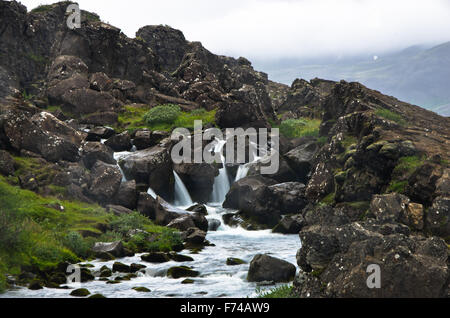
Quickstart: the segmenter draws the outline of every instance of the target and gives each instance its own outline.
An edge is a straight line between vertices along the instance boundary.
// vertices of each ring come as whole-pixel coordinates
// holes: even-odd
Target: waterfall
[[[242,164],[244,165],[240,165],[237,171],[235,181],[236,182],[246,177],[248,173],[250,166],[246,164]]]
[[[229,180],[226,166],[225,162],[225,158],[222,151],[224,146],[227,142],[224,140],[218,140],[215,146],[214,151],[215,153],[219,152],[221,155],[221,159],[223,166],[219,171],[219,175],[215,178],[213,187],[213,191],[211,197],[212,203],[218,203],[222,204],[225,200],[226,195],[230,188],[230,184]]]
[[[173,172],[175,179],[175,203],[174,201],[175,206],[192,206],[193,202],[190,196],[188,191],[183,182],[179,176],[174,170]]]
[[[131,152],[123,151],[125,152],[115,152],[113,155],[113,156],[117,163],[117,165],[122,175],[122,182],[124,182],[129,181],[126,178],[124,173],[122,169],[119,164],[119,160],[131,154]]]
[[[154,190],[150,187],[149,186],[147,193],[153,197],[155,200],[157,197],[157,195]]]

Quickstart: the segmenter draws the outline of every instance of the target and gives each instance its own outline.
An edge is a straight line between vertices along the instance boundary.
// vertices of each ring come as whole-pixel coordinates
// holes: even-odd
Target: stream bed
[[[186,249],[179,254],[188,255],[194,258],[193,262],[176,263],[172,261],[161,264],[155,264],[144,262],[140,259],[141,254],[106,262],[96,261],[88,262],[96,267],[90,269],[99,270],[104,264],[111,268],[114,262],[118,261],[128,265],[135,263],[146,265],[145,273],[139,273],[137,278],[117,284],[107,284],[103,281],[96,280],[78,285],[67,285],[72,288],[86,288],[93,294],[99,293],[109,298],[168,297],[215,297],[254,297],[258,287],[262,289],[269,289],[275,286],[259,286],[255,283],[249,283],[246,279],[250,261],[256,254],[265,253],[292,263],[296,265],[296,253],[300,246],[300,240],[298,235],[292,235],[272,234],[270,230],[260,231],[248,231],[241,228],[232,228],[222,224],[218,230],[213,232],[208,232],[207,239],[217,246],[208,246],[196,254],[191,253]],[[45,289],[34,291],[24,288],[19,288],[7,292],[0,297],[22,297],[51,298],[68,297],[72,289]],[[171,266],[187,265],[200,272],[200,277],[193,278],[194,284],[180,284],[185,278],[173,279],[166,276],[167,269]],[[209,218],[218,218],[222,213],[231,212],[223,208],[208,206]],[[247,262],[247,264],[232,266],[225,265],[228,257],[237,257]],[[150,294],[134,291],[132,287],[145,287],[151,290]],[[116,273],[111,279],[121,274]]]

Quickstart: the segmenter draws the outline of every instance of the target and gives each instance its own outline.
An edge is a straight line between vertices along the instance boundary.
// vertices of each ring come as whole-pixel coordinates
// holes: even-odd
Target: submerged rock
[[[196,277],[200,275],[200,273],[188,267],[184,266],[175,266],[177,267],[172,267],[168,269],[167,274],[167,276],[175,279],[183,277]]]

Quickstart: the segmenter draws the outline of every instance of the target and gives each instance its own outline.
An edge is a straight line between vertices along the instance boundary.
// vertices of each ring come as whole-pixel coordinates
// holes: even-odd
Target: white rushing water
[[[215,199],[218,203],[211,203],[206,206],[209,214],[205,218],[218,220],[221,224],[217,231],[209,231],[206,237],[214,246],[209,246],[196,253],[185,249],[180,254],[191,256],[195,261],[181,263],[172,261],[160,264],[147,263],[141,260],[141,254],[106,262],[96,260],[88,263],[94,266],[91,270],[98,271],[105,265],[111,268],[115,261],[129,265],[133,263],[143,264],[147,266],[145,270],[137,273],[138,277],[128,281],[122,281],[118,284],[107,284],[99,279],[79,285],[69,285],[70,288],[86,288],[93,294],[99,293],[109,298],[174,297],[186,298],[205,297],[255,297],[257,288],[270,289],[275,285],[260,287],[255,283],[251,283],[246,280],[250,262],[256,254],[268,254],[296,265],[296,252],[301,247],[298,235],[291,235],[273,234],[270,230],[258,231],[247,231],[240,227],[233,228],[223,224],[222,215],[226,213],[235,212],[221,207],[224,198],[230,186],[226,169],[224,168],[216,179],[214,184],[216,192]],[[0,296],[10,298],[20,297],[53,298],[63,298],[68,297],[72,289],[53,289],[45,288],[34,292],[24,287],[11,290]],[[201,273],[198,277],[193,278],[194,284],[180,284],[185,278],[176,279],[168,278],[166,274],[168,269],[174,266],[188,266]],[[174,171],[175,181],[175,206],[185,208],[193,204],[189,192],[178,175]],[[245,264],[234,266],[225,265],[228,257],[233,257],[245,260]],[[248,165],[242,165],[238,171],[239,177],[245,177],[248,171]],[[138,293],[132,287],[146,287],[152,291],[149,293]],[[149,187],[148,193],[156,198],[157,194]],[[116,160],[128,153],[115,153]],[[116,272],[110,279],[114,280],[115,276],[125,276]],[[217,149],[222,148],[224,144],[220,143]]]
[[[127,156],[132,154],[132,152],[126,151],[123,152],[115,152],[113,156],[117,163],[117,165],[122,175],[122,182],[126,182],[127,180],[123,171],[119,164],[119,160],[122,158],[128,157]]]
[[[173,172],[175,180],[175,194],[174,192],[175,200],[175,206],[186,207],[192,206],[193,202],[188,191],[183,182],[179,176],[174,170]]]
[[[217,153],[219,152],[223,166],[219,171],[219,175],[215,179],[211,196],[211,202],[218,203],[222,204],[225,200],[226,195],[230,188],[230,184],[228,176],[227,168],[225,164],[225,158],[223,154],[223,148],[227,142],[224,140],[217,140],[217,144],[215,145],[214,152]]]

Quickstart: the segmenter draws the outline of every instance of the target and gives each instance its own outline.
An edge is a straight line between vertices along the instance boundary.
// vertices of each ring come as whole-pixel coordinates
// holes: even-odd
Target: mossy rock
[[[112,275],[112,271],[109,269],[104,269],[106,270],[102,270],[100,274],[101,279],[102,278],[111,277]]]
[[[142,292],[147,293],[151,292],[151,290],[145,287],[133,287],[132,289],[138,292]]]
[[[194,284],[195,281],[191,279],[185,279],[180,283],[183,284]]]
[[[164,263],[170,261],[170,260],[169,256],[165,253],[159,252],[156,252],[147,254],[141,256],[141,259],[146,262],[153,263]]]
[[[121,283],[121,281],[113,280],[115,281],[109,280],[105,283],[108,284],[117,284]]]
[[[238,258],[235,258],[231,257],[226,260],[226,264],[230,266],[234,266],[239,265],[246,264],[246,262]]]
[[[130,270],[130,266],[127,265],[119,262],[115,262],[113,265],[112,270],[113,272],[130,273],[131,269]]]
[[[100,294],[95,294],[88,297],[89,298],[98,299],[102,299],[106,298],[104,295]]]
[[[73,290],[70,294],[71,296],[78,297],[85,297],[91,294],[88,290],[84,288],[80,288],[80,289]]]
[[[41,282],[37,280],[33,280],[32,283],[31,281],[28,287],[31,290],[38,290],[43,289],[42,283]]]
[[[171,259],[176,262],[190,262],[195,260],[191,257],[186,255],[182,255],[177,253],[170,253],[169,255],[170,259]]]
[[[176,278],[174,279],[185,277],[195,277],[199,276],[200,273],[186,266],[175,266],[177,267],[172,267],[168,269],[167,276],[169,277]]]

